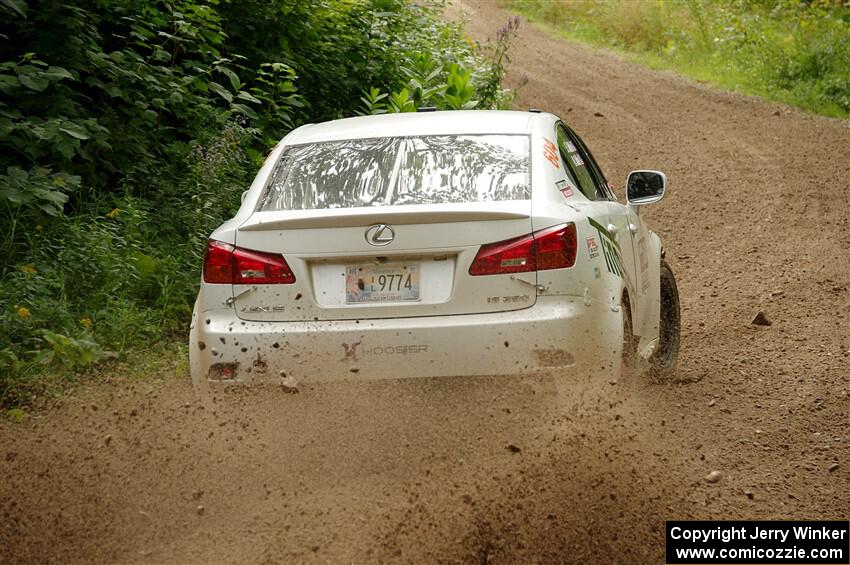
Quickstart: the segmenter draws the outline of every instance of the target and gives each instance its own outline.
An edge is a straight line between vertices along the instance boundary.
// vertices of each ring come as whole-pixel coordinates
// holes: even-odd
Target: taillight
[[[235,247],[229,244],[212,240],[209,240],[204,254],[203,273],[203,278],[206,283],[215,283],[228,284],[232,283],[232,253]]]
[[[233,278],[233,284],[291,284],[295,282],[295,277],[282,255],[237,248],[233,252],[235,263]]]
[[[537,271],[572,267],[575,263],[577,252],[577,234],[575,224],[569,223],[545,229],[532,234],[536,243]]]
[[[204,281],[208,283],[231,284],[291,284],[295,282],[295,277],[282,255],[239,248],[226,243],[210,240],[205,251],[204,259],[203,274]]]
[[[575,263],[577,252],[577,239],[576,228],[573,222],[554,226],[517,238],[485,245],[480,248],[469,270],[469,274],[473,276],[537,271],[572,267]]]

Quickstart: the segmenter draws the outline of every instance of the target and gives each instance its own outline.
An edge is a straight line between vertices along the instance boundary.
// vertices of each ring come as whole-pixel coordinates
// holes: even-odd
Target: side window
[[[591,200],[600,200],[600,192],[581,147],[575,141],[568,131],[562,124],[558,124],[557,129],[557,137],[559,152],[570,176],[576,183],[579,188],[586,197]]]
[[[595,182],[594,183],[597,189],[598,199],[612,200],[616,201],[616,197],[610,189],[601,169],[596,162],[587,146],[576,133],[569,129],[568,132],[578,147]]]

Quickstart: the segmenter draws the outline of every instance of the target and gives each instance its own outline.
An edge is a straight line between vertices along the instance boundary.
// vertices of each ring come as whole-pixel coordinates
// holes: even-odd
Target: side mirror
[[[667,184],[666,174],[658,171],[644,170],[631,171],[627,178],[627,204],[640,205],[653,203],[660,200],[664,195]]]
[[[244,202],[245,199],[249,191],[250,190],[246,190],[241,193],[241,202]]]

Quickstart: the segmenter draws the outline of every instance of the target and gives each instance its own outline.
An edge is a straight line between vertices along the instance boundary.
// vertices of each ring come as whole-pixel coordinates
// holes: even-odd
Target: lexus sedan
[[[663,377],[674,371],[679,347],[679,305],[675,279],[664,259],[661,240],[641,219],[641,208],[662,198],[667,182],[663,173],[641,169],[628,174],[626,203],[618,202],[595,159],[577,134],[554,114],[532,111],[442,111],[358,117],[302,126],[289,133],[272,151],[247,192],[237,213],[211,234],[205,252],[202,278],[190,332],[190,363],[193,383],[280,382],[291,385],[325,380],[467,375],[503,375],[552,372],[564,377],[600,370],[618,377],[630,366]]]

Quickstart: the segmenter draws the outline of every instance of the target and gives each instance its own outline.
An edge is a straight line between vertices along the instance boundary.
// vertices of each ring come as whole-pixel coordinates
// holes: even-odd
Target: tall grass
[[[669,68],[691,77],[729,89],[757,95],[827,115],[845,117],[850,113],[850,1],[838,0],[505,0],[510,7],[532,19],[549,25],[569,37],[595,45],[623,51],[638,61],[655,68]]]

